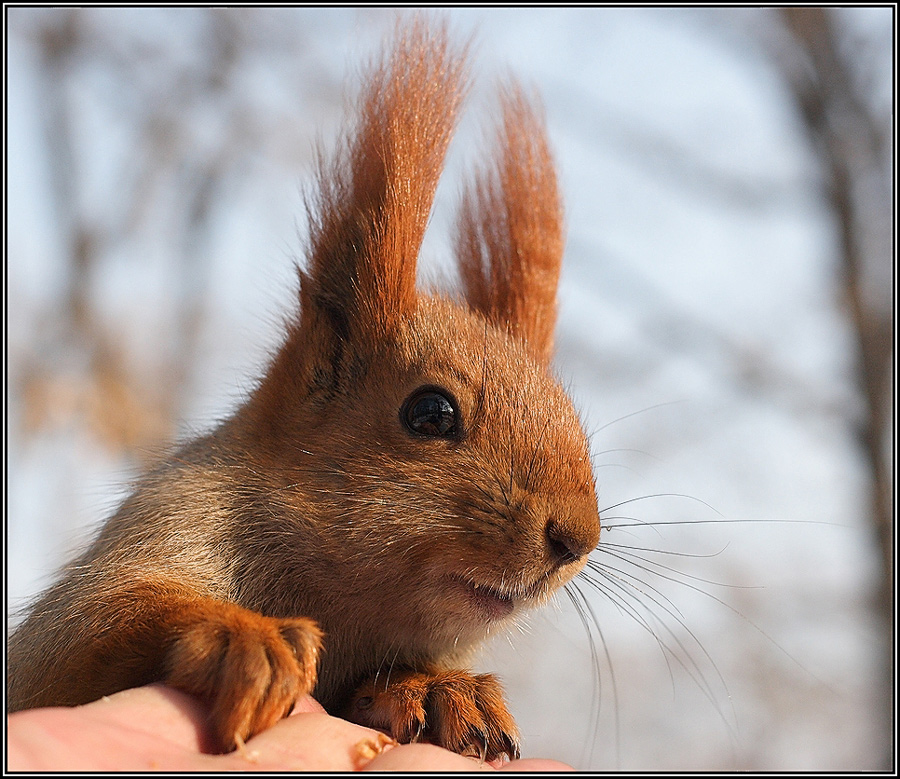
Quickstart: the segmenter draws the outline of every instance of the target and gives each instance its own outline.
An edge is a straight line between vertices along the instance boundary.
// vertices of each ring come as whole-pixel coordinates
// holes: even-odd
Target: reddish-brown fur
[[[502,96],[503,120],[498,139],[499,155],[494,170],[480,175],[471,189],[464,194],[457,234],[457,248],[467,300],[474,309],[481,312],[497,327],[509,327],[527,342],[537,358],[545,362],[551,359],[556,311],[556,292],[564,246],[562,206],[557,189],[555,170],[542,123],[519,86],[512,84]]]
[[[186,444],[142,480],[88,549],[40,599],[9,642],[8,691],[9,708],[80,704],[129,686],[160,679],[207,700],[218,745],[227,750],[277,721],[300,695],[312,691],[329,711],[390,731],[401,741],[424,737],[459,751],[494,755],[517,752],[517,732],[495,677],[458,670],[485,636],[542,602],[580,570],[599,537],[599,521],[587,443],[570,400],[549,373],[556,290],[563,240],[559,195],[541,120],[518,86],[506,90],[497,163],[465,196],[457,242],[467,303],[415,291],[416,263],[441,168],[465,89],[465,56],[451,52],[446,32],[417,20],[400,29],[392,55],[370,71],[356,125],[333,160],[320,164],[318,197],[310,204],[311,236],[308,267],[301,272],[300,313],[251,398],[210,434]],[[444,437],[414,433],[401,418],[407,402],[424,388],[435,388],[454,402],[458,429]]]

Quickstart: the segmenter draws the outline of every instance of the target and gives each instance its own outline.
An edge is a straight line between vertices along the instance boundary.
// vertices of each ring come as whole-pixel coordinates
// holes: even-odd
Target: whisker
[[[652,617],[658,622],[659,627],[667,633],[681,651],[684,658],[652,631],[661,648],[670,653],[672,657],[692,679],[714,707],[723,723],[733,736],[733,728],[717,703],[715,692],[706,676],[691,652],[680,638],[660,615],[655,613],[645,601],[635,593],[638,593],[676,621],[694,643],[711,665],[729,700],[731,700],[727,685],[720,670],[710,654],[696,635],[686,624],[682,615],[676,608],[670,608],[651,594],[632,585],[628,585],[634,592],[622,592],[623,596],[628,595]],[[606,578],[609,583],[624,588],[623,580]],[[732,702],[732,715],[736,720],[736,713]]]
[[[611,551],[608,547],[600,546],[596,551],[603,552],[615,558],[633,565],[646,572],[676,583],[685,584],[673,576],[666,575],[656,570],[651,570],[634,562],[634,560],[638,560],[647,565],[696,581],[716,586],[735,589],[762,589],[761,587],[750,585],[740,585],[716,581],[693,575],[642,556],[626,552],[631,547],[622,547],[616,552]],[[588,564],[601,565],[596,561],[588,560]],[[684,555],[692,557],[706,557],[706,555]],[[683,554],[673,552],[669,554]]]
[[[678,493],[658,493],[656,494],[646,495],[625,500],[601,510],[600,513],[603,514],[610,510],[618,508],[622,506],[649,499],[664,497],[674,497],[687,499],[699,503],[708,508],[724,520],[724,515],[708,503],[694,496]],[[636,520],[640,524],[668,524],[664,522],[660,523],[646,523]],[[705,520],[709,523],[717,520]]]
[[[592,430],[591,437],[611,426],[625,420],[660,408],[685,403],[688,401],[686,399],[661,402],[619,417],[599,427]]]
[[[550,417],[548,416],[545,420],[543,425],[537,442],[534,448],[528,470],[525,477],[524,484],[524,490],[529,490],[533,471],[543,438],[550,422]]]
[[[607,530],[624,528],[672,526],[681,525],[724,524],[752,524],[761,523],[797,524],[820,525],[853,529],[850,525],[814,520],[802,520],[771,518],[750,518],[744,519],[726,518],[720,514],[720,518],[714,519],[669,520],[644,522],[635,518],[622,517],[635,520],[631,524],[613,525],[604,524],[602,529]]]
[[[601,678],[599,670],[599,657],[591,629],[585,610],[586,610],[601,642],[609,671],[613,700],[616,765],[621,763],[621,744],[620,712],[617,685],[612,661],[609,649],[598,619],[587,597],[580,591],[574,579],[563,588],[568,598],[572,602],[588,636],[589,645],[594,671],[592,675],[592,692],[590,721],[589,726],[591,731],[595,731],[599,723],[599,710],[601,703]],[[585,764],[590,764],[593,760],[594,740],[590,739],[590,751]],[[569,584],[571,584],[578,598],[570,591]]]
[[[632,573],[610,565],[601,565],[593,561],[589,561],[590,570],[594,573],[608,579],[612,576],[621,581],[624,585],[641,592],[640,588],[630,582],[633,582],[649,589],[667,602],[680,616],[684,616],[671,599],[655,586],[644,580]],[[580,574],[586,578],[593,578],[584,571]],[[628,561],[624,562],[634,565]]]
[[[717,552],[707,554],[680,552],[672,550],[666,550],[647,547],[641,547],[605,542],[601,542],[596,549],[610,548],[645,552],[654,554],[675,556],[689,558],[695,558],[704,559],[717,557],[723,553],[730,545],[728,542],[722,549]]]

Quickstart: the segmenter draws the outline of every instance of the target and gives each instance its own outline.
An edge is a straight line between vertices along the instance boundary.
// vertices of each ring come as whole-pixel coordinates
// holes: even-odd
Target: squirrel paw
[[[204,699],[211,707],[211,728],[219,750],[232,751],[254,735],[270,727],[289,713],[297,699],[313,690],[316,680],[316,665],[323,635],[314,621],[304,618],[281,619],[266,617],[232,604],[216,604],[217,608],[192,616],[169,649],[166,658],[166,683]]]
[[[440,671],[432,673],[406,672],[368,679],[355,693],[347,711],[347,718],[363,726],[387,730],[400,742],[428,741],[461,754],[479,757],[484,760],[495,760],[506,754],[511,760],[519,757],[518,730],[506,706],[501,685],[493,674],[474,675],[464,671]]]

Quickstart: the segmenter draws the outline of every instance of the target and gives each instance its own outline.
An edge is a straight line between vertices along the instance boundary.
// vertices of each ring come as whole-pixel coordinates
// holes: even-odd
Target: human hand
[[[301,698],[291,715],[248,741],[240,750],[224,755],[210,754],[211,738],[206,726],[206,710],[198,700],[171,688],[158,684],[127,690],[80,707],[25,710],[8,716],[8,769],[31,771],[149,771],[286,771],[418,770],[453,771],[492,770],[495,766],[427,744],[398,745],[380,733],[330,716],[310,697]],[[570,770],[568,766],[554,761],[527,759],[504,764],[501,769],[524,771]]]

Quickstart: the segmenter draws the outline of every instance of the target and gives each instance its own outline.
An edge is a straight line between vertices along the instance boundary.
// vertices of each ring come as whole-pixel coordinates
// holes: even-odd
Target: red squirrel
[[[518,756],[518,733],[497,677],[465,670],[474,648],[549,597],[582,569],[599,540],[600,524],[588,442],[570,399],[550,372],[557,288],[564,243],[561,200],[541,112],[514,80],[503,87],[496,148],[463,195],[454,241],[463,289],[459,299],[416,289],[416,265],[437,184],[469,80],[466,48],[452,46],[446,27],[417,18],[399,25],[385,53],[367,72],[356,112],[334,155],[321,155],[315,193],[307,202],[310,230],[307,262],[299,272],[299,307],[264,375],[243,405],[212,431],[183,445],[141,479],[90,546],[37,601],[8,643],[8,709],[82,704],[125,688],[160,680],[206,701],[219,748],[231,750],[286,715],[298,697],[311,692],[329,712],[390,733],[400,741],[424,739],[463,753]]]

